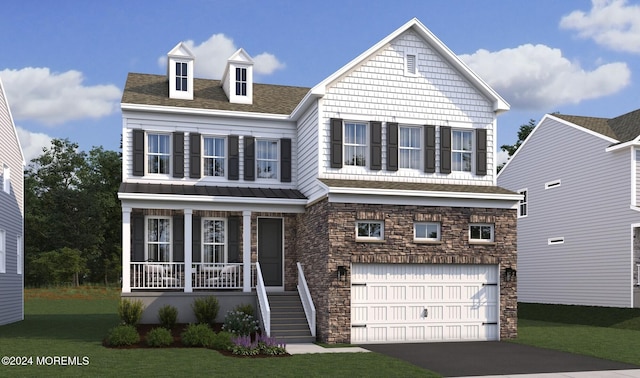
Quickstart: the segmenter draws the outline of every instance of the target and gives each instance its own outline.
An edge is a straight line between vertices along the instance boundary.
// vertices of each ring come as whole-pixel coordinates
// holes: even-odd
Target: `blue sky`
[[[511,111],[498,117],[498,144],[513,144],[516,140],[519,126],[550,112],[600,117],[614,117],[640,108],[640,2],[620,0],[586,0],[486,1],[466,0],[428,1],[332,0],[314,1],[254,0],[214,1],[210,0],[98,1],[47,1],[23,0],[3,3],[0,27],[0,72],[27,159],[37,156],[52,138],[69,138],[87,152],[93,145],[118,150],[122,125],[119,104],[127,72],[164,74],[165,54],[181,41],[188,41],[196,56],[197,77],[218,78],[225,61],[238,48],[243,47],[256,61],[256,82],[312,87],[411,19],[416,17],[511,104]]]

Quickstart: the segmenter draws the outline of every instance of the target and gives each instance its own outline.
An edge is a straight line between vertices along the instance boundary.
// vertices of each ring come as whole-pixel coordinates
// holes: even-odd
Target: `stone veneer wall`
[[[300,238],[297,245],[299,258],[306,266],[305,272],[317,311],[318,337],[321,341],[331,343],[350,343],[350,273],[345,281],[337,281],[337,266],[349,266],[353,263],[409,263],[432,264],[500,264],[500,336],[502,340],[517,337],[517,308],[516,281],[504,282],[504,269],[509,266],[516,270],[516,210],[503,209],[350,204],[330,203],[325,199],[309,207],[306,214],[300,216],[298,223]],[[384,220],[384,242],[355,242],[355,224],[356,220]],[[436,221],[441,223],[441,243],[414,243],[413,238],[413,221]],[[495,225],[495,242],[487,244],[470,244],[468,238],[469,223],[491,223]]]

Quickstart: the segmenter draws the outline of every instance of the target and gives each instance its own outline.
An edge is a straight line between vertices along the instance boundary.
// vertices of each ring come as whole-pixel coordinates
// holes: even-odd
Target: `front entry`
[[[258,218],[258,258],[263,276],[265,287],[283,289],[283,220],[280,218]]]

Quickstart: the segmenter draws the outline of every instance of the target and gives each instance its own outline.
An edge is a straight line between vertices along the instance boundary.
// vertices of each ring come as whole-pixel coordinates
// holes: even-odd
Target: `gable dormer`
[[[179,42],[168,54],[168,63],[167,67],[168,71],[169,93],[169,98],[180,99],[184,99],[193,100],[194,67],[194,62],[195,58],[192,52],[186,46],[183,42]]]
[[[231,103],[248,104],[252,104],[253,86],[253,66],[254,62],[242,47],[234,53],[228,60],[222,79],[222,86]]]

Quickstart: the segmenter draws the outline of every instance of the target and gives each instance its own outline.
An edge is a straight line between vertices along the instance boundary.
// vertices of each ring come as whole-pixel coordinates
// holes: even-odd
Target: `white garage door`
[[[420,264],[353,264],[351,279],[351,342],[355,344],[372,343],[470,341],[499,340],[498,314],[499,302],[498,269],[497,265],[442,265]]]

